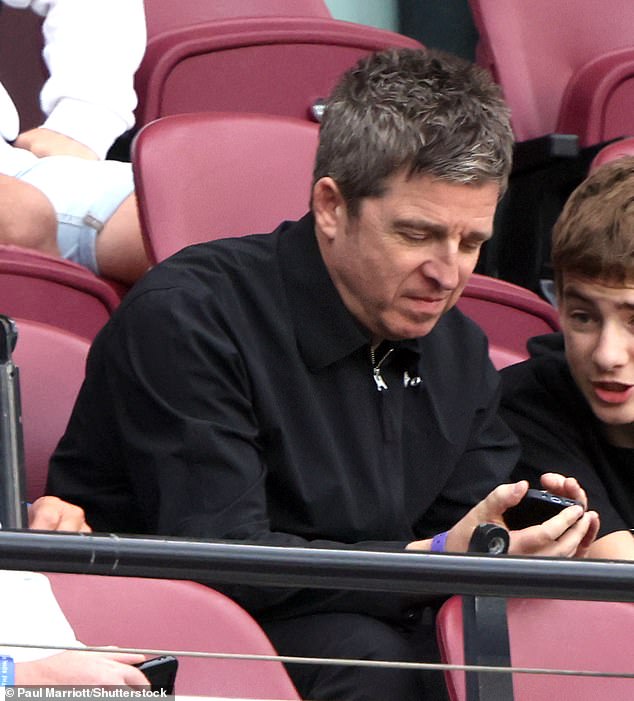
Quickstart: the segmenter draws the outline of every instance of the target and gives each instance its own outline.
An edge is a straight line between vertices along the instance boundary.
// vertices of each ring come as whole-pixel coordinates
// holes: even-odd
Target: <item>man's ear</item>
[[[329,239],[333,240],[344,221],[346,216],[346,206],[342,195],[338,185],[334,179],[330,177],[323,177],[318,180],[313,187],[312,202],[312,208],[315,219],[316,227],[322,233]]]

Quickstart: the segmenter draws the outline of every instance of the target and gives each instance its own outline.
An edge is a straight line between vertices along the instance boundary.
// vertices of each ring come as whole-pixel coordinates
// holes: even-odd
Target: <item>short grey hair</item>
[[[365,56],[340,79],[326,103],[312,182],[329,175],[336,181],[352,215],[356,215],[361,198],[383,195],[387,177],[403,170],[409,175],[428,174],[443,180],[463,184],[498,183],[502,192],[506,186],[511,167],[513,139],[508,109],[496,84],[485,70],[460,58],[435,50],[392,49]]]

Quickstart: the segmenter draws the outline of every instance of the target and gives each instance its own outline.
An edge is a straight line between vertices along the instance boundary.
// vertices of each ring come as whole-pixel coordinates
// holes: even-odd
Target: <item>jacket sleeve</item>
[[[32,0],[30,7],[45,17],[43,25],[44,41],[43,56],[50,74],[40,95],[42,109],[47,116],[43,126],[71,137],[94,150],[102,159],[114,140],[134,124],[133,111],[137,102],[133,79],[144,53],[146,44],[146,32],[143,0]],[[13,4],[24,7],[24,2],[13,0]]]

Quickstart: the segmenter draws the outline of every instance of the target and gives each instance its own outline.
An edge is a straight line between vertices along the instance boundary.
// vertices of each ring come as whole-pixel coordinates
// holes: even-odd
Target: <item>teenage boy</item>
[[[574,191],[554,227],[552,258],[562,333],[539,337],[529,343],[532,359],[503,370],[503,417],[521,439],[522,454],[515,476],[538,484],[541,473],[553,471],[576,477],[586,490],[590,507],[601,514],[601,530],[593,548],[593,556],[634,559],[634,478],[634,274],[634,157],[625,157],[599,168]]]

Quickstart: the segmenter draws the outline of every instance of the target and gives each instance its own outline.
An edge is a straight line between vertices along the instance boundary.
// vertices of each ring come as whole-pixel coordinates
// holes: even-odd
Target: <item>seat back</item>
[[[125,289],[96,276],[80,265],[28,249],[0,244],[0,312],[8,315],[38,321],[62,328],[91,340],[105,323],[119,303]]]
[[[559,131],[565,133],[578,133],[582,145],[634,132],[634,119],[631,109],[623,107],[630,104],[634,93],[634,53],[626,51],[634,48],[630,27],[634,25],[634,4],[629,0],[611,0],[599,9],[595,0],[579,0],[555,3],[550,0],[469,0],[475,24],[480,36],[477,52],[478,62],[491,69],[502,88],[511,109],[515,136],[520,141]],[[586,68],[600,58],[618,51],[625,50],[622,54],[610,58],[599,67]],[[609,117],[598,133],[594,119]],[[595,110],[583,104],[598,99]],[[574,114],[581,108],[587,111],[584,115]],[[592,124],[587,120],[593,114]],[[596,138],[600,131],[602,138]]]
[[[241,654],[276,655],[275,650],[262,630],[250,615],[229,598],[214,590],[195,582],[56,573],[47,575],[62,609],[72,625],[79,640],[88,645],[113,645],[137,648]],[[175,689],[178,695],[191,695],[269,699],[300,699],[281,662],[232,659],[205,659],[180,656]]]
[[[136,87],[139,100],[137,123],[141,126],[158,117],[177,113],[211,111],[235,111],[258,112],[310,119],[313,104],[328,95],[338,77],[361,57],[372,51],[393,46],[421,48],[419,42],[393,32],[324,17],[259,16],[207,21],[162,32],[149,38],[145,56],[136,76]]]
[[[630,603],[546,600],[538,599],[509,599],[507,609],[511,660],[514,667],[607,672],[612,673],[631,673],[632,665],[630,643],[634,634],[634,605]],[[629,679],[523,674],[513,674],[514,701],[534,701],[538,699],[560,699],[564,701],[595,701],[602,699],[613,701],[630,701],[634,696],[634,680]],[[464,665],[464,646],[462,608],[462,598],[454,595],[443,604],[437,618],[437,633],[443,663]],[[465,678],[462,671],[450,671],[445,673],[451,701],[466,701]]]
[[[47,475],[49,459],[65,429],[85,373],[85,362],[89,347],[89,340],[60,328],[25,319],[15,319],[18,330],[18,340],[12,357],[19,370],[27,496],[29,501],[33,501],[44,493]]]
[[[626,156],[634,156],[634,137],[630,137],[613,142],[599,150],[591,162],[589,170],[590,173],[594,172],[597,168],[614,160]]]
[[[197,113],[166,117],[149,124],[140,131],[133,144],[133,164],[143,232],[149,253],[154,262],[160,261],[187,245],[217,238],[270,231],[285,219],[299,218],[308,210],[314,158],[318,136],[318,126],[307,121],[261,114],[231,114]]]
[[[529,357],[525,342],[531,337],[559,330],[558,314],[553,307],[533,292],[508,282],[482,275],[473,274],[457,304],[458,308],[477,323],[483,329],[489,340],[491,358],[498,369]]]
[[[183,0],[144,0],[148,38],[149,42],[161,34],[182,27],[206,22],[239,17],[273,16],[273,17],[296,16],[331,17],[330,12],[324,0],[252,0]]]

